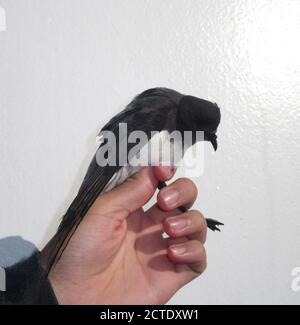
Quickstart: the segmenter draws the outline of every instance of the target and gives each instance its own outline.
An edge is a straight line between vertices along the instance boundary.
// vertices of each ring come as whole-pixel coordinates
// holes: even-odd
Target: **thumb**
[[[115,212],[122,213],[123,217],[125,218],[130,214],[142,207],[149,201],[154,194],[157,188],[158,180],[155,176],[154,171],[152,167],[145,167],[144,169],[129,178],[123,183],[117,187],[110,191],[99,196],[89,211],[89,214],[111,214]]]

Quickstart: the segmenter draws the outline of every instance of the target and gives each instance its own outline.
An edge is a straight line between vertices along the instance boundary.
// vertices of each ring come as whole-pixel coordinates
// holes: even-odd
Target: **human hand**
[[[159,181],[165,181],[171,179],[174,173],[170,167],[147,167],[110,192],[102,194],[90,209],[68,244],[60,259],[50,272],[49,279],[60,304],[98,304],[102,305],[127,304],[164,304],[174,295],[176,291],[201,274],[206,269],[206,255],[204,245],[206,238],[207,227],[205,219],[199,211],[192,210],[185,213],[180,212],[177,208],[183,206],[190,208],[197,197],[197,188],[189,179],[180,179],[160,191],[157,197],[157,203],[144,213],[143,207],[155,193]],[[163,238],[164,231],[168,234],[170,238]]]

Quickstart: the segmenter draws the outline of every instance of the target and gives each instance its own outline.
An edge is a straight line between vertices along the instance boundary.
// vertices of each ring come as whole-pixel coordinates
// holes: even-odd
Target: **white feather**
[[[155,134],[146,145],[144,145],[140,151],[139,157],[138,159],[139,165],[136,164],[136,159],[132,159],[129,164],[123,167],[116,173],[113,176],[105,187],[103,192],[107,192],[111,190],[115,187],[121,184],[128,178],[141,170],[144,166],[156,166],[160,164],[167,166],[176,166],[179,162],[183,155],[182,151],[182,147],[181,143],[171,142],[170,135],[168,131],[163,131]],[[166,154],[168,150],[171,154]],[[151,154],[148,153],[151,149]]]

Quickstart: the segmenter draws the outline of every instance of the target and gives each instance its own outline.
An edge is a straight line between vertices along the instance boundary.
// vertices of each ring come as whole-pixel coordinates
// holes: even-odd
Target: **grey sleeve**
[[[46,274],[41,265],[40,258],[40,253],[33,244],[18,237],[9,237],[0,240],[0,305],[54,305],[58,304],[57,300]]]

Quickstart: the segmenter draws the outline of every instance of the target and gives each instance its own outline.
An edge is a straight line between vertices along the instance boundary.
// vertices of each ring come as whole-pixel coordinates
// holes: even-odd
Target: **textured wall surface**
[[[137,93],[152,86],[167,86],[183,92],[216,101],[222,109],[223,119],[219,133],[220,149],[215,155],[207,144],[205,174],[197,180],[200,195],[196,205],[206,216],[224,220],[226,226],[222,234],[210,234],[207,245],[209,266],[206,274],[182,290],[173,298],[172,303],[300,303],[300,294],[291,291],[292,269],[300,265],[300,155],[299,151],[300,131],[300,1],[292,0],[106,0],[0,0],[0,6],[6,10],[6,32],[0,32],[0,198],[0,237],[18,234],[41,247],[54,231],[60,217],[76,192],[89,161],[96,147],[94,139],[99,128]]]

